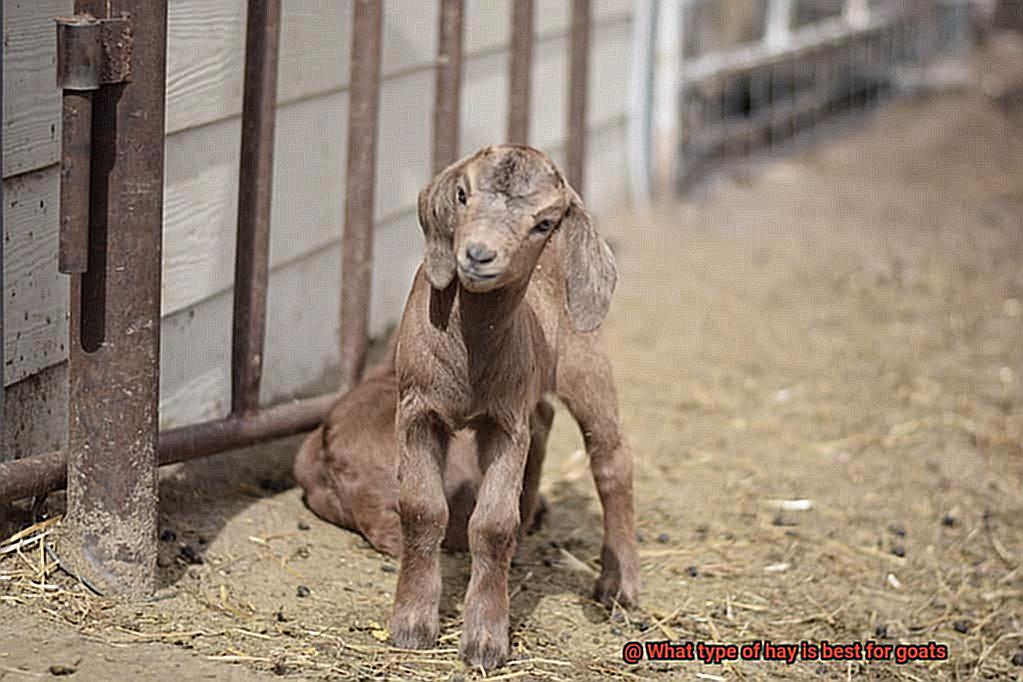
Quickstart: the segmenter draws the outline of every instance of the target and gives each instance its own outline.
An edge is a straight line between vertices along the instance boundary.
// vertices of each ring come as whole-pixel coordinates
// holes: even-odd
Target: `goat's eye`
[[[457,187],[457,199],[460,205],[466,205],[467,201],[467,197],[465,191],[462,187]]]
[[[532,228],[532,232],[536,234],[544,234],[550,231],[554,227],[554,223],[551,219],[547,219],[539,222]]]

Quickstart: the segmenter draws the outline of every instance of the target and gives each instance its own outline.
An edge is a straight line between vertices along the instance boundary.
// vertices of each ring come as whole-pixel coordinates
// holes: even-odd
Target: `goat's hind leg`
[[[546,450],[547,442],[554,416],[554,408],[548,400],[542,398],[530,416],[530,443],[523,480],[520,502],[520,515],[521,521],[519,533],[520,542],[527,532],[531,532],[538,527],[545,509],[545,504],[538,492]]]
[[[439,562],[440,545],[445,533],[448,515],[442,476],[449,434],[435,414],[404,415],[399,412],[396,434],[399,448],[399,509],[402,533],[402,553],[390,627],[393,644],[403,648],[429,648],[435,645],[439,632],[439,608],[441,593],[441,578]]]
[[[605,354],[588,345],[582,345],[564,356],[558,372],[558,393],[578,423],[583,435],[591,470],[603,509],[603,544],[601,554],[602,569],[595,587],[595,597],[608,607],[616,601],[624,605],[636,603],[639,591],[638,556],[635,535],[632,453],[620,430],[617,398],[610,364]]]

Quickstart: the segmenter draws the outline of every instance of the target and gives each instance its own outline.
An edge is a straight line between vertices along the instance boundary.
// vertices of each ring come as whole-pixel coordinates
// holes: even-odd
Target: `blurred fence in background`
[[[723,164],[784,145],[814,142],[830,124],[871,108],[914,83],[921,84],[921,69],[938,60],[963,56],[970,41],[971,0],[744,0],[737,2],[714,0],[682,0],[679,10],[681,55],[677,93],[678,123],[674,180],[676,191],[685,192]]]

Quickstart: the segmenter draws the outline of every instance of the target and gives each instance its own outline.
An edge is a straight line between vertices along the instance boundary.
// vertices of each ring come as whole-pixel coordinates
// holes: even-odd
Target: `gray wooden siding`
[[[164,428],[224,414],[229,400],[230,318],[246,0],[171,0],[169,12],[161,421]],[[284,0],[274,187],[267,348],[263,400],[277,401],[319,377],[337,361],[341,210],[343,206],[351,0]],[[54,85],[54,16],[71,12],[71,0],[6,0],[4,128],[6,328],[8,442],[17,437],[19,455],[61,445],[66,415],[67,279],[56,271],[59,117],[59,93]],[[377,232],[372,314],[372,332],[379,333],[398,316],[420,252],[421,238],[413,210],[416,194],[428,177],[437,2],[386,1],[380,141],[376,201]],[[631,1],[595,1],[589,121],[591,129],[587,198],[596,214],[620,200],[624,190],[624,128],[631,33]],[[501,139],[505,127],[509,0],[467,2],[462,144],[464,153]],[[560,159],[564,136],[569,4],[556,0],[538,0],[531,140]]]

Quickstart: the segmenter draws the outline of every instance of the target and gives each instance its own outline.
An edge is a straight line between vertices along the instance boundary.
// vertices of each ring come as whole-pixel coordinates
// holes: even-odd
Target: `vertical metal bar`
[[[361,375],[368,343],[369,301],[372,278],[372,257],[374,210],[374,192],[376,168],[381,50],[382,0],[356,0],[353,8],[351,74],[349,101],[348,138],[342,256],[340,321],[341,329],[341,391],[353,387]]]
[[[258,409],[265,336],[272,190],[278,55],[281,0],[249,0],[247,20],[236,244],[233,315],[232,358],[232,413],[240,414]]]
[[[62,97],[62,115],[61,182],[58,269],[62,274],[86,273],[88,262],[88,241],[91,147],[93,92],[64,90]]]
[[[99,22],[87,15],[56,19],[57,37],[57,81],[62,90],[62,126],[59,231],[58,270],[64,274],[82,273],[87,270],[88,256],[89,204],[91,162],[93,93],[101,85],[103,30]]]
[[[787,45],[791,38],[792,21],[795,4],[793,0],[770,0],[768,8],[764,38],[764,43],[773,47],[779,47]]]
[[[566,174],[569,183],[581,196],[584,192],[588,90],[590,39],[590,0],[573,0],[572,5],[569,65],[570,77],[567,125],[567,135]]]
[[[107,592],[146,594],[155,588],[157,508],[156,478],[159,388],[160,317],[167,0],[79,0],[75,9],[100,17],[130,15],[134,37],[131,82],[101,88],[94,96],[89,271],[71,278],[71,328],[69,350],[69,426],[67,515],[61,545],[62,558],[76,571]],[[91,350],[83,346],[81,319],[93,286],[102,286],[111,305],[106,305],[102,336]]]
[[[3,50],[0,48],[0,462],[6,459],[4,444],[6,439],[5,420],[5,384],[4,371],[5,367],[4,340],[4,300],[5,296],[4,287],[4,245],[5,237],[3,215],[3,209],[6,205],[3,199],[3,130],[4,126],[2,121],[3,103]],[[3,3],[0,1],[0,32],[3,32]]]
[[[510,46],[509,109],[507,139],[509,143],[528,144],[531,95],[534,18],[534,0],[513,0],[512,11],[512,24]]]
[[[880,34],[876,31],[872,31],[865,36],[866,48],[867,96],[868,105],[877,105],[879,98],[879,56]]]
[[[793,117],[793,139],[794,147],[798,150],[803,150],[812,143],[812,123],[813,119],[812,102],[814,75],[814,61],[818,52],[814,50],[802,54],[795,59],[794,88],[794,101],[798,108]]]
[[[727,139],[725,132],[727,124],[726,94],[728,82],[728,75],[719,75],[714,80],[711,92],[711,99],[710,116],[713,121],[711,140],[707,155],[708,159],[716,163],[720,161],[720,157],[725,153]]]
[[[777,61],[770,66],[770,75],[771,79],[770,94],[769,129],[769,144],[773,147],[779,144],[782,139],[782,128],[780,112],[784,105],[784,76],[783,61]]]
[[[755,118],[767,120],[769,117],[771,104],[772,68],[769,64],[768,66],[758,66],[751,74],[750,96],[752,113]],[[768,126],[754,130],[753,145],[757,147],[761,147],[770,141],[770,128]]]
[[[464,0],[441,0],[434,110],[432,164],[435,174],[457,160],[459,153],[460,127],[460,102],[463,38]]]
[[[691,158],[694,114],[692,103],[692,86],[686,76],[686,70],[688,53],[685,46],[689,43],[689,36],[692,31],[693,5],[692,0],[679,0],[678,13],[678,38],[676,48],[679,61],[679,74],[675,97],[676,106],[675,121],[678,127],[675,153],[674,186],[675,195],[680,196],[685,192],[688,186],[689,169],[692,163]]]
[[[814,93],[815,102],[812,117],[813,140],[817,141],[820,137],[820,127],[826,120],[833,96],[832,77],[833,47],[825,47],[813,61],[814,69],[812,86]]]
[[[640,204],[648,203],[651,194],[652,176],[651,146],[653,133],[653,101],[659,6],[659,0],[641,0],[635,4],[635,20],[633,38],[633,76],[630,91],[629,142],[629,164],[633,199]]]
[[[843,10],[843,16],[850,25],[857,28],[862,28],[866,26],[870,23],[871,15],[871,8],[869,0],[846,0]]]

